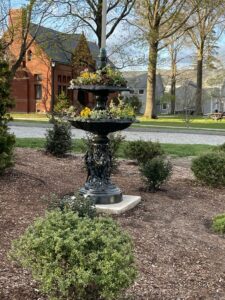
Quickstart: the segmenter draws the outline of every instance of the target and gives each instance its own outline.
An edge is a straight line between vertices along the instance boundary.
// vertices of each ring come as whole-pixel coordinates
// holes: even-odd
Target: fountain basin
[[[114,119],[96,120],[88,119],[84,121],[79,121],[71,119],[68,120],[71,124],[71,125],[79,129],[81,129],[90,132],[94,134],[98,134],[102,135],[107,136],[109,133],[123,130],[129,127],[133,122],[132,120],[120,120]]]

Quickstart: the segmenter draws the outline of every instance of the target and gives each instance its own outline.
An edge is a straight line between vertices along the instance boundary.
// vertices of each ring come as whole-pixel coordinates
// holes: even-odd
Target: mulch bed
[[[213,233],[210,228],[210,220],[216,214],[225,212],[225,189],[212,189],[200,186],[195,183],[190,170],[190,160],[179,159],[174,161],[173,176],[160,192],[154,193],[146,192],[137,167],[129,161],[120,161],[118,171],[113,177],[113,181],[119,185],[125,194],[141,195],[142,201],[138,207],[127,213],[115,218],[132,237],[135,245],[135,253],[139,276],[134,285],[126,292],[129,299],[161,299],[225,299],[225,239]],[[82,186],[86,176],[81,156],[69,156],[63,159],[59,159],[49,156],[38,150],[22,149],[16,149],[16,165],[0,178],[0,226],[1,230],[0,241],[0,300],[42,300],[46,299],[38,290],[38,286],[32,279],[29,273],[13,264],[8,260],[7,256],[12,240],[18,237],[36,217],[44,214],[47,204],[43,198],[53,193],[61,196],[72,192]]]

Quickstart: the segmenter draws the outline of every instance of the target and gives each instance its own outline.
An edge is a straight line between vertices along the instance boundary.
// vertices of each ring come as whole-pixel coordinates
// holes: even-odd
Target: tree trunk
[[[171,96],[171,114],[175,114],[175,108],[176,92],[176,75],[173,74],[171,80],[171,92],[170,90]]]
[[[157,65],[158,47],[158,43],[155,43],[150,45],[149,54],[149,61],[147,79],[147,89],[146,104],[144,116],[147,117],[152,118],[156,118],[157,114],[156,109],[156,69]]]
[[[199,50],[198,56],[197,69],[197,86],[196,95],[195,110],[195,114],[198,115],[202,115],[202,86],[203,68],[203,51]]]

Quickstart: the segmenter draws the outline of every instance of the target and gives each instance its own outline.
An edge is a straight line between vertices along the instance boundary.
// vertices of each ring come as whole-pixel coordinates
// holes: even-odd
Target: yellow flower
[[[90,78],[90,74],[87,70],[86,72],[82,72],[80,76],[81,78],[85,78],[86,79]]]
[[[80,116],[83,117],[85,117],[86,118],[90,116],[91,112],[90,108],[86,107],[80,112]]]

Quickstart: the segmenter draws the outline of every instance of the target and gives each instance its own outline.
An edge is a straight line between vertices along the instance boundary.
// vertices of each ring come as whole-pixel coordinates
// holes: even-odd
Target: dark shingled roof
[[[69,34],[56,31],[52,29],[41,26],[38,29],[38,25],[34,24],[31,24],[30,31],[31,36],[35,36],[37,29],[39,30],[35,38],[36,43],[37,43],[43,48],[46,53],[52,60],[65,64],[71,64],[71,57],[78,43],[80,35],[78,34]],[[94,59],[97,59],[99,53],[99,49],[97,45],[93,42],[88,42],[89,48]]]

